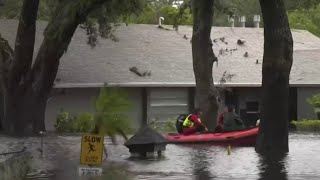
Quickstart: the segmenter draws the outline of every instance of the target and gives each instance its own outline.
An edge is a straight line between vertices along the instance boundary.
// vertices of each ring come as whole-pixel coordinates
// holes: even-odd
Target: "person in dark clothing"
[[[184,120],[183,125],[183,133],[184,135],[188,135],[203,131],[207,129],[203,123],[201,122],[200,117],[201,113],[200,109],[196,109],[192,114],[188,115],[186,119]]]
[[[217,122],[217,124],[215,130],[217,132],[221,132],[222,130],[223,122],[223,118],[225,113],[229,111],[228,110],[226,107],[223,112],[219,115]]]
[[[233,131],[237,131],[245,129],[245,126],[243,122],[240,118],[238,114],[235,113],[235,110],[233,106],[229,106],[225,109],[227,110],[224,112],[219,116],[217,126],[215,130],[218,131],[228,132]]]

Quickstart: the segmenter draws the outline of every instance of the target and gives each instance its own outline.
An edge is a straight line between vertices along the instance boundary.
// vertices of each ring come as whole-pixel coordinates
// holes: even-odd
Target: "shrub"
[[[130,107],[130,103],[128,99],[128,94],[124,89],[118,88],[109,88],[105,87],[100,90],[99,95],[96,100],[95,105],[95,109],[96,111],[94,115],[95,123],[98,128],[99,126],[99,133],[106,134],[113,136],[120,133],[119,131],[126,133],[130,132],[131,128],[131,124],[130,123],[129,118],[124,112],[128,111]]]
[[[91,132],[94,128],[95,125],[93,115],[90,113],[84,113],[80,114],[76,119],[75,117],[74,124],[75,132]]]
[[[150,127],[151,127],[157,131],[164,133],[172,132],[176,132],[177,131],[176,128],[176,118],[170,118],[166,121],[162,122],[158,122],[155,120],[149,123]]]
[[[320,131],[320,120],[300,120],[298,121],[292,121],[292,123],[296,125],[297,129],[297,130],[304,131]]]
[[[123,89],[117,88],[107,88],[105,87],[100,90],[100,92],[95,102],[95,113],[84,113],[79,115],[78,117],[74,116],[67,112],[62,112],[58,114],[56,122],[55,127],[58,132],[65,132],[72,133],[76,132],[83,133],[89,133],[95,130],[99,132],[96,132],[97,133],[110,136],[114,139],[115,135],[119,134],[125,137],[127,132],[131,132],[131,128],[129,118],[125,115],[125,111],[129,110],[130,104],[128,99],[128,95]]]
[[[94,127],[94,121],[92,115],[89,113],[85,113],[81,114],[77,117],[72,115],[68,112],[62,111],[57,116],[56,122],[54,126],[58,132],[71,133],[84,133],[92,131]]]
[[[317,94],[315,95],[311,98],[309,98],[308,97],[307,102],[315,108],[320,108],[320,94]]]
[[[73,132],[75,131],[74,124],[75,117],[73,116],[68,112],[62,111],[61,109],[61,111],[57,116],[56,122],[54,126],[57,131],[60,132]]]

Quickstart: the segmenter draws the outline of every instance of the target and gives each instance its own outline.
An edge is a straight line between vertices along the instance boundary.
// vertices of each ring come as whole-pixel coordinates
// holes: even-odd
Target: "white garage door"
[[[189,109],[189,103],[188,88],[151,88],[149,89],[148,90],[148,120],[151,121],[155,120],[158,121],[165,121],[169,119],[175,118],[180,114],[184,114],[188,113]]]

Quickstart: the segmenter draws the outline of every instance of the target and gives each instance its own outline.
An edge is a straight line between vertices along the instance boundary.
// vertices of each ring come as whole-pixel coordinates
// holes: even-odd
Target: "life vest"
[[[187,116],[183,123],[183,126],[186,127],[193,127],[194,125],[194,121],[193,123],[190,119],[189,121],[189,117],[193,114],[191,114]]]

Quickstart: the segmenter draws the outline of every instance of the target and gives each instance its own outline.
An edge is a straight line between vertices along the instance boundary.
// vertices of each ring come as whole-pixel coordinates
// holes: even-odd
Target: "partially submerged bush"
[[[94,120],[93,115],[90,113],[84,113],[80,114],[77,118],[75,118],[74,124],[75,128],[75,132],[91,132],[94,128],[95,123]]]
[[[316,115],[317,114],[319,120],[320,118],[320,94],[317,94],[315,95],[311,98],[309,98],[308,97],[307,102],[314,107],[315,111]]]
[[[130,109],[130,103],[128,99],[128,94],[124,89],[118,88],[105,88],[107,87],[101,89],[100,93],[96,100],[95,105],[95,111],[94,118],[96,126],[99,128],[99,133],[111,135],[112,136],[121,133],[118,131],[122,131],[127,134],[131,129],[131,125],[128,117],[125,113]]]
[[[75,117],[70,114],[69,112],[66,112],[62,110],[61,111],[57,116],[56,122],[54,126],[58,132],[74,132],[75,127],[74,126]]]
[[[317,94],[315,95],[311,98],[309,98],[308,97],[307,102],[315,108],[320,108],[320,94]]]
[[[57,117],[55,127],[58,132],[77,133],[82,133],[91,132],[93,129],[95,124],[92,116],[90,113],[84,113],[79,115],[78,117],[70,114],[69,112],[65,112],[63,111],[59,113]]]
[[[300,120],[298,121],[292,121],[292,122],[295,126],[296,124],[297,130],[304,131],[320,131],[320,120]]]
[[[170,118],[166,121],[158,122],[155,120],[149,123],[150,127],[151,127],[157,131],[164,133],[172,132],[176,132],[176,118]]]
[[[84,113],[77,116],[72,116],[70,113],[62,111],[57,117],[55,127],[58,132],[62,132],[75,133],[73,132],[82,133],[97,133],[110,136],[114,139],[115,135],[118,134],[125,136],[125,134],[131,131],[131,128],[129,119],[125,113],[130,108],[130,104],[128,99],[128,95],[123,89],[117,88],[107,88],[105,87],[100,90],[100,92],[95,102],[95,113]]]

